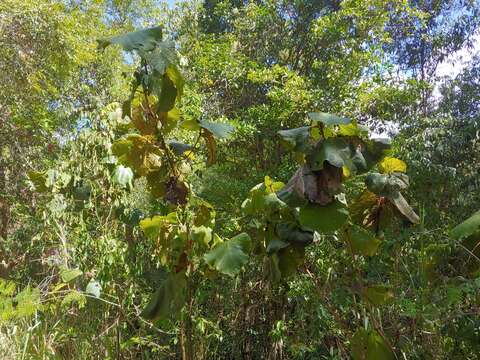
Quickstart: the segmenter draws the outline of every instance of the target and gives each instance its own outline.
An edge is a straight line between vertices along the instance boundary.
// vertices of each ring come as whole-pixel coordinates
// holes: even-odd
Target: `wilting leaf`
[[[326,125],[332,125],[349,124],[352,120],[348,118],[342,117],[332,114],[330,114],[322,112],[312,112],[308,114],[308,115],[312,121],[317,122],[321,122]]]
[[[202,132],[202,136],[205,140],[208,152],[207,157],[207,166],[211,166],[216,163],[216,143],[212,133],[210,131],[206,130]]]
[[[211,204],[210,204],[204,200],[198,198],[194,198],[192,202],[195,206],[194,217],[193,221],[195,226],[200,226],[204,225],[209,227],[213,227],[215,223],[215,211]]]
[[[215,123],[203,120],[202,119],[199,123],[200,127],[201,127],[207,130],[212,133],[215,137],[222,138],[226,138],[230,136],[234,129],[231,125],[224,123]]]
[[[370,191],[365,190],[362,194],[351,203],[349,207],[349,210],[352,220],[358,224],[364,224],[364,220],[370,213],[374,207],[378,204],[379,198],[376,194]]]
[[[396,172],[406,173],[407,167],[406,163],[399,159],[391,157],[385,157],[379,164],[379,169],[381,173],[386,174],[390,174]]]
[[[420,219],[419,217],[410,206],[401,193],[398,191],[387,197],[392,202],[402,215],[403,215],[411,222],[415,224],[419,223]]]
[[[134,175],[132,170],[128,167],[124,167],[123,165],[118,165],[115,169],[112,177],[112,181],[117,184],[124,188],[128,187],[132,188],[133,187],[132,183]]]
[[[300,208],[299,217],[300,224],[304,227],[311,229],[320,233],[326,233],[334,231],[338,229],[346,223],[348,219],[348,211],[345,205],[336,199],[333,203],[323,206],[310,203],[305,206]]]
[[[321,205],[326,205],[334,201],[334,196],[342,191],[342,168],[337,168],[326,162],[323,170],[312,172],[307,164],[298,169],[289,181],[286,186],[281,189],[278,193],[278,197],[290,206],[295,207],[306,205],[307,201]]]
[[[241,269],[244,264],[248,261],[248,257],[247,253],[250,249],[251,239],[249,235],[244,233],[237,235],[229,240],[219,244],[203,256],[206,263],[220,272],[227,275],[232,276],[236,275]]]
[[[160,150],[155,144],[153,137],[148,135],[144,136],[136,134],[129,134],[124,137],[116,141],[112,145],[112,153],[118,158],[119,162],[135,171],[138,176],[145,176],[152,172],[158,170],[161,166]]]
[[[346,239],[349,243],[350,247],[354,254],[358,254],[366,256],[373,256],[377,252],[380,242],[374,235],[367,230],[359,226],[355,225],[351,225],[346,231]]]
[[[168,181],[166,182],[165,193],[164,199],[172,204],[177,205],[184,204],[186,203],[189,190],[185,182],[181,180],[176,177],[170,177]]]
[[[383,285],[372,285],[374,286],[369,286],[363,289],[363,294],[364,298],[374,305],[377,306],[383,305],[394,298],[394,295],[390,287]]]
[[[372,330],[358,329],[351,340],[352,354],[353,360],[392,360],[395,358],[394,355],[384,340],[376,331]]]
[[[154,198],[164,198],[166,191],[166,183],[168,179],[168,170],[162,167],[155,171],[150,172],[146,177],[150,193],[151,193]]]
[[[84,273],[80,270],[78,269],[62,269],[60,272],[60,276],[63,282],[67,283],[75,279],[83,274]]]
[[[278,131],[279,136],[281,137],[281,141],[284,146],[289,150],[306,153],[311,147],[310,140],[310,132],[311,126],[306,126],[298,128],[291,129]]]
[[[122,46],[125,51],[139,50],[148,51],[153,50],[162,37],[162,27],[153,27],[105,39],[101,39],[97,40],[99,48],[103,49],[110,45],[115,44]]]
[[[176,319],[185,302],[186,294],[186,279],[184,271],[177,273],[170,273],[153,295],[150,301],[141,314],[141,316],[149,320],[166,319]]]

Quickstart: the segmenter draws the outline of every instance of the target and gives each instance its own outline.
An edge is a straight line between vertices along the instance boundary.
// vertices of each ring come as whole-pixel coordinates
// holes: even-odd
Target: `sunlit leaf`
[[[203,120],[199,121],[199,126],[211,132],[215,137],[222,138],[226,138],[230,136],[234,129],[231,125],[224,123],[214,123],[209,121]]]
[[[388,174],[396,172],[402,172],[402,173],[406,172],[407,168],[407,167],[406,163],[399,159],[391,157],[385,157],[379,164],[379,171],[384,174]]]
[[[285,148],[293,151],[306,153],[312,147],[309,141],[310,137],[310,131],[311,127],[307,126],[298,128],[277,131]]]
[[[48,191],[48,188],[46,184],[46,176],[44,173],[35,171],[30,171],[26,174],[34,186],[36,191],[40,193]]]
[[[146,51],[150,51],[154,49],[157,44],[162,38],[162,28],[158,26],[137,31],[109,38],[97,40],[99,48],[103,49],[110,45],[115,44],[122,46],[125,51],[140,50]]]
[[[352,120],[348,118],[342,117],[332,114],[321,112],[312,112],[308,114],[308,115],[311,120],[315,122],[321,122],[326,125],[332,125],[349,124]]]
[[[60,272],[60,276],[63,282],[67,283],[75,279],[83,274],[84,273],[80,270],[78,269],[62,269]]]
[[[139,224],[141,229],[145,234],[147,236],[153,238],[157,237],[163,229],[167,226],[176,222],[174,217],[170,216],[157,215],[152,217],[141,220]]]

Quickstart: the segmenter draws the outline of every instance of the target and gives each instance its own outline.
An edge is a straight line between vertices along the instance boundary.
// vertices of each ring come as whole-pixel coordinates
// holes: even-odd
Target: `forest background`
[[[480,3],[476,0],[195,0],[172,3],[152,0],[3,0],[0,4],[0,354],[6,359],[480,359],[480,350],[480,172]],[[309,165],[309,146],[336,143],[355,137],[356,149],[391,142],[391,147],[365,173],[359,172],[341,149],[323,150],[320,167],[338,164],[342,184],[335,184],[335,202],[342,210],[325,215],[326,223],[311,218],[280,196],[299,166]],[[159,101],[153,129],[135,119],[147,121],[152,109],[136,97],[139,90],[149,101]],[[410,212],[399,206],[385,188],[395,178]],[[127,40],[113,37],[144,28],[161,29],[161,33],[143,33]],[[138,164],[127,151],[156,147]],[[284,236],[280,229],[287,216],[294,229]],[[171,167],[162,175],[160,160]],[[147,136],[157,137],[159,148]],[[163,141],[168,131],[173,141]],[[156,84],[155,71],[162,77]]]

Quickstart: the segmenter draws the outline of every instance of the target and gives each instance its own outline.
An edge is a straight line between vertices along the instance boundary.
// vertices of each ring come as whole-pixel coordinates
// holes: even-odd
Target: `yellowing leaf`
[[[379,166],[379,170],[381,173],[388,174],[395,172],[400,172],[405,173],[407,169],[407,166],[405,162],[399,159],[391,157],[386,157],[380,162]]]

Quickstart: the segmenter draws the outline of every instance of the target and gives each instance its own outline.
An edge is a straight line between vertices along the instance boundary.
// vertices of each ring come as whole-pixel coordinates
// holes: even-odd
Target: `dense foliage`
[[[0,351],[5,359],[462,359],[479,359],[480,355],[480,103],[478,39],[480,4],[474,0],[423,1],[397,0],[276,0],[254,1],[221,0],[185,1],[174,5],[150,0],[117,1],[7,0],[0,3],[0,309]],[[470,61],[456,67],[458,75],[440,79],[436,69],[456,51],[472,54]]]

